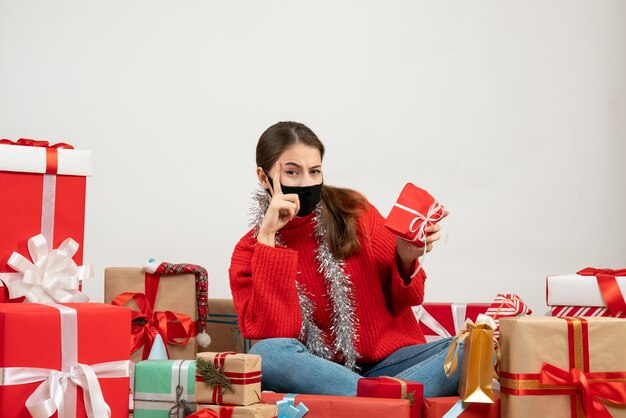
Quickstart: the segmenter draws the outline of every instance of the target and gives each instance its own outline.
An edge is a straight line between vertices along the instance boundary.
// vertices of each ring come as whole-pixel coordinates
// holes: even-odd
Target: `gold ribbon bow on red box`
[[[616,316],[620,312],[626,312],[626,303],[624,295],[622,295],[621,291],[616,279],[616,276],[626,276],[626,269],[613,270],[609,269],[598,269],[589,267],[577,272],[578,275],[589,276],[595,276],[602,295],[607,305],[608,311],[612,316]]]

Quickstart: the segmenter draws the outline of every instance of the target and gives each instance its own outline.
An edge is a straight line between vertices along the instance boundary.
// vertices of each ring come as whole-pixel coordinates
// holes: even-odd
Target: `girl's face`
[[[276,164],[272,167],[269,173],[272,179],[280,179],[280,184],[287,186],[303,187],[321,184],[323,179],[320,151],[315,147],[299,143],[297,143],[284,150],[278,159]],[[270,188],[269,180],[261,167],[257,167],[257,175],[263,188],[268,189]]]

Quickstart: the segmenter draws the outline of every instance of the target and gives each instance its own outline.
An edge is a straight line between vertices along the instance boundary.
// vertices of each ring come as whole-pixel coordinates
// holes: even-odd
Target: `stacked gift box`
[[[551,308],[552,315],[559,317],[571,316],[594,317],[607,317],[626,318],[626,303],[624,295],[626,295],[626,269],[616,270],[606,269],[586,268],[574,274],[556,275],[546,277],[546,302]]]
[[[70,145],[62,143],[52,145],[47,142],[22,139],[14,142],[4,139],[0,142],[0,187],[5,197],[0,220],[0,302],[14,301],[45,302],[78,301],[76,292],[80,287],[80,279],[89,276],[88,267],[79,271],[77,266],[82,266],[85,211],[86,177],[92,174],[91,152],[76,150]],[[62,269],[55,267],[54,273],[67,279],[54,282],[43,275],[47,272],[34,269],[31,262],[46,265],[44,258],[52,253],[56,249],[55,256],[62,255],[67,256]],[[78,275],[78,281],[66,278]]]

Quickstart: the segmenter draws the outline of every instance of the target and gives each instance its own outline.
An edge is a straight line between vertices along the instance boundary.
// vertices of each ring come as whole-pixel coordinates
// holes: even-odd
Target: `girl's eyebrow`
[[[297,168],[302,169],[303,167],[299,164],[295,162],[291,162],[289,161],[282,164],[285,166],[293,166]],[[311,169],[319,169],[323,166],[319,165],[317,165],[310,168]]]

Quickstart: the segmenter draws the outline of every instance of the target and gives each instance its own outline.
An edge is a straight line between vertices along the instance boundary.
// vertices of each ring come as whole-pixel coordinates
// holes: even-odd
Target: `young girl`
[[[314,133],[302,123],[279,122],[266,130],[259,139],[256,150],[257,176],[262,188],[257,194],[251,230],[239,241],[234,250],[229,271],[231,288],[242,334],[248,339],[263,339],[253,346],[251,352],[262,356],[262,383],[264,389],[285,392],[354,396],[359,377],[391,376],[424,383],[426,397],[453,395],[458,387],[458,371],[449,378],[443,373],[443,363],[450,339],[427,343],[410,307],[422,304],[426,276],[423,269],[411,279],[419,257],[439,239],[439,225],[430,226],[425,230],[430,234],[424,247],[418,247],[391,234],[383,225],[384,218],[363,196],[354,191],[323,184],[322,162],[324,146]]]

